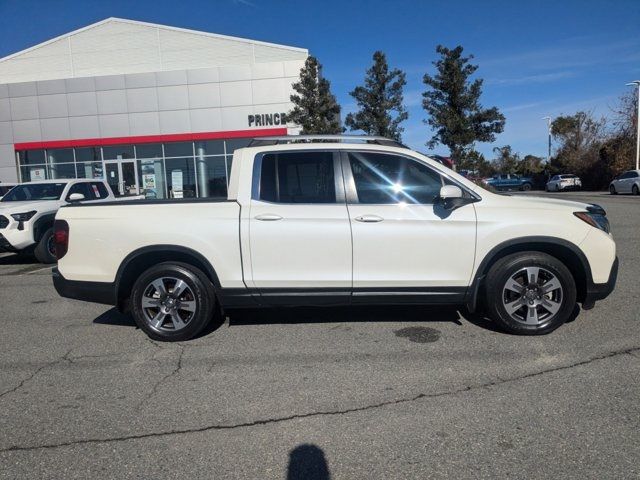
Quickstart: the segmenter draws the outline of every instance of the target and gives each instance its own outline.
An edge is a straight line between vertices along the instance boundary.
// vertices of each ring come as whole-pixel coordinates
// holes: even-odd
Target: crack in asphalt
[[[182,361],[186,348],[187,347],[181,344],[176,344],[179,348],[179,352],[178,357],[175,368],[170,372],[165,375],[153,385],[152,389],[138,404],[136,408],[137,410],[141,409],[146,402],[156,394],[160,386],[169,379],[174,376],[178,374],[182,368]],[[150,361],[157,361],[154,354]]]
[[[20,381],[18,385],[10,389],[0,393],[0,398],[15,392],[21,388],[28,382],[34,378],[38,373],[46,368],[51,367],[55,365],[64,361],[68,362],[73,363],[73,361],[69,356],[73,349],[70,349],[60,358],[42,365],[35,370],[26,378]]]
[[[340,410],[319,411],[274,418],[270,418],[228,425],[209,425],[197,428],[175,429],[166,431],[135,434],[106,438],[93,438],[56,443],[31,446],[23,446],[17,445],[0,449],[0,453],[53,449],[70,446],[92,444],[113,443],[131,440],[197,433],[219,430],[228,430],[280,423],[297,419],[303,419],[322,416],[340,415],[371,410],[401,404],[414,402],[423,399],[445,397],[476,390],[489,388],[532,378],[560,371],[568,370],[595,362],[623,355],[631,355],[635,357],[636,353],[640,353],[640,347],[634,347],[626,349],[614,351],[567,365],[555,367],[507,379],[500,379],[476,385],[471,385],[452,390],[428,394],[422,393],[408,397]],[[176,368],[165,379],[180,371],[185,347],[181,346],[181,351]]]

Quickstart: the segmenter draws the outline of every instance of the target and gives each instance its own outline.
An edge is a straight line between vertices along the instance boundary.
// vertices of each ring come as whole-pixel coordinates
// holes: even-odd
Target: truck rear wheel
[[[51,264],[56,263],[57,259],[56,260],[53,235],[53,228],[48,228],[44,233],[35,247],[34,251],[34,255],[39,262],[45,264]]]
[[[566,266],[556,258],[541,252],[530,251],[516,253],[502,258],[492,266],[486,278],[487,305],[491,317],[505,330],[511,333],[529,335],[546,334],[556,329],[568,320],[576,304],[576,286],[572,275]]]
[[[136,324],[152,339],[163,341],[184,341],[197,336],[212,320],[216,301],[213,286],[205,274],[192,265],[176,262],[164,262],[148,269],[138,278],[133,287],[131,297],[131,308]]]

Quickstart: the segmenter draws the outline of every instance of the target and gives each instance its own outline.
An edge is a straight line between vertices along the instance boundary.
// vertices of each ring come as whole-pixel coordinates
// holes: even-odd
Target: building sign
[[[267,114],[262,114],[248,115],[248,124],[250,127],[255,126],[261,126],[286,125],[286,113],[269,113]]]
[[[31,168],[30,171],[30,181],[35,181],[44,180],[46,179],[45,170],[44,168]]]

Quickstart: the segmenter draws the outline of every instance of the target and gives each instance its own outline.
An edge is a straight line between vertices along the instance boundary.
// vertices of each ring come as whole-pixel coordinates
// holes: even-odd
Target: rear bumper
[[[52,268],[52,277],[54,286],[59,295],[66,298],[110,305],[116,305],[116,291],[115,284],[103,282],[92,282],[67,280],[59,271],[57,267]]]
[[[585,298],[583,303],[587,305],[591,305],[597,301],[605,299],[614,290],[617,279],[619,264],[618,258],[616,257],[612,265],[608,281],[605,283],[598,283],[588,282]]]

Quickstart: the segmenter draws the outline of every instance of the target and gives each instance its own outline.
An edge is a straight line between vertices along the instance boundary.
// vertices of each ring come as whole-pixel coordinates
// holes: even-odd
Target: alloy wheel
[[[153,329],[160,332],[173,332],[183,329],[194,317],[197,310],[197,303],[196,298],[192,290],[184,280],[173,277],[162,277],[154,280],[145,287],[141,300],[142,311],[148,325]]]
[[[548,323],[557,315],[561,308],[563,300],[563,288],[557,276],[545,268],[539,267],[526,267],[515,272],[506,282],[503,288],[503,306],[508,315],[514,320],[525,325],[536,326]]]
[[[55,240],[55,239],[54,235],[50,235],[48,239],[47,240],[47,251],[54,257],[56,257]]]

